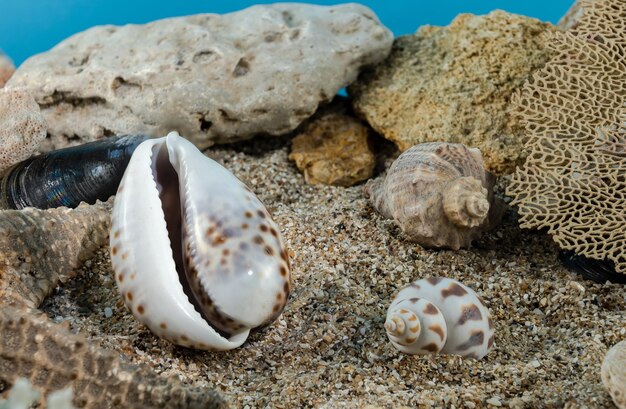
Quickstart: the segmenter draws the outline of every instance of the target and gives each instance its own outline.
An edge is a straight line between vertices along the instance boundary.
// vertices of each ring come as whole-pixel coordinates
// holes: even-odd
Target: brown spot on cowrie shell
[[[126,253],[123,253],[121,257],[123,259],[121,260],[126,260],[127,256],[128,258],[129,253],[128,252],[124,252]]]
[[[268,227],[266,225],[262,224],[259,227],[259,228],[262,232],[266,232],[268,231]]]
[[[115,255],[117,254],[118,250],[116,246],[113,246],[111,250],[112,251],[112,255],[116,256]]]
[[[443,341],[445,337],[445,333],[443,329],[440,325],[432,325],[428,327],[428,329],[438,334],[441,340]]]
[[[414,304],[418,302],[421,299],[417,298],[411,298],[409,301]]]
[[[213,246],[217,246],[222,244],[226,241],[226,237],[225,237],[222,235],[221,235],[216,238],[215,238],[213,242]]]
[[[273,256],[274,254],[274,250],[269,246],[265,246],[265,253],[270,256]]]
[[[429,304],[424,308],[423,313],[425,314],[432,315],[436,315],[440,312],[439,311],[435,305],[431,303],[427,303]]]
[[[423,350],[433,353],[435,353],[439,351],[439,347],[434,343],[430,343],[420,348]]]
[[[464,343],[458,346],[456,350],[463,351],[467,350],[472,347],[481,345],[484,341],[484,332],[481,330],[474,330],[468,340]]]
[[[209,237],[215,232],[215,228],[213,227],[209,227],[208,229],[207,227],[206,233],[205,231],[207,237]]]
[[[276,304],[273,308],[273,313],[277,313],[280,310],[281,306],[280,304]]]
[[[427,282],[434,286],[436,285],[443,280],[443,278],[437,277],[429,277],[428,279],[427,277]]]
[[[462,309],[462,314],[458,321],[458,325],[464,325],[467,321],[472,320],[482,320],[482,315],[480,311],[479,307],[474,304],[464,305]]]
[[[258,235],[253,238],[253,242],[258,245],[259,245],[263,244],[264,240],[263,239],[261,236]]]
[[[493,346],[494,340],[495,338],[493,334],[489,339],[488,342],[488,348],[491,348]]]
[[[228,256],[230,252],[230,250],[226,248],[222,250],[222,254],[225,256]]]
[[[410,287],[412,287],[418,289],[418,290],[421,289],[420,285],[412,283],[411,285],[410,283]]]
[[[122,283],[124,279],[124,274],[120,273],[120,275],[119,273],[117,277],[118,281],[118,282]]]
[[[441,293],[444,298],[446,298],[450,296],[463,296],[467,294],[467,292],[463,287],[456,283],[452,283],[447,289],[442,289]]]
[[[114,238],[117,239],[120,237],[120,229],[119,229],[115,231],[114,234]]]
[[[138,305],[137,310],[138,313],[142,315],[143,313],[144,315],[145,310],[143,306],[142,305]]]
[[[280,292],[278,294],[277,292],[276,298],[279,302],[282,298],[283,294],[284,293]]]
[[[287,275],[287,269],[283,264],[280,268],[280,274],[282,277],[286,277]]]
[[[160,324],[160,328],[163,329],[167,329],[167,327],[166,322],[165,324],[164,322]]]
[[[277,237],[278,235],[277,231],[273,228],[270,228],[270,234],[271,232],[272,236]]]
[[[246,229],[250,227],[249,226],[247,223],[243,223],[241,226],[242,229]]]
[[[285,282],[285,285],[284,283],[283,289],[286,294],[289,293],[290,289],[290,285],[289,282]]]
[[[133,300],[133,296],[132,292],[128,291],[130,292],[127,292],[127,297],[129,301],[132,301]]]
[[[258,209],[257,214],[260,218],[265,218],[266,216],[264,212],[260,210],[259,211]]]

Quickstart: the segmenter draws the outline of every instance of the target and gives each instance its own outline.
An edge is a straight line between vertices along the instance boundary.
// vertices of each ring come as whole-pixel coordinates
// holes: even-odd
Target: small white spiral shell
[[[480,297],[468,287],[455,280],[446,278],[428,278],[414,282],[400,291],[389,307],[385,327],[387,334],[394,347],[403,352],[411,354],[432,354],[439,353],[460,355],[479,359],[487,355],[494,343],[494,327],[490,313]]]

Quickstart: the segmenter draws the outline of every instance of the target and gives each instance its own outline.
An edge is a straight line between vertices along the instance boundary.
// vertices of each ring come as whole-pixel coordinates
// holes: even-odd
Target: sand
[[[199,352],[176,347],[152,335],[127,312],[115,288],[107,247],[88,263],[80,276],[55,292],[42,307],[55,322],[68,321],[72,329],[136,362],[145,363],[164,375],[176,374],[190,384],[215,388],[228,397],[234,407],[250,408],[339,407],[422,407],[471,408],[504,406],[514,408],[593,408],[614,407],[600,380],[600,365],[608,348],[626,337],[626,286],[588,282],[563,268],[558,259],[558,249],[547,234],[519,229],[515,212],[509,209],[501,226],[477,241],[471,249],[458,251],[429,251],[409,242],[393,222],[382,219],[365,200],[361,185],[349,188],[308,185],[289,159],[289,138],[275,138],[219,147],[206,151],[249,185],[265,203],[280,227],[291,253],[293,291],[283,315],[268,329],[252,335],[240,349],[226,352]],[[493,314],[496,328],[496,347],[481,361],[451,356],[409,356],[396,351],[388,341],[383,326],[387,307],[398,290],[411,281],[430,276],[450,277],[461,281],[481,295]],[[502,192],[507,180],[499,180],[498,190]]]

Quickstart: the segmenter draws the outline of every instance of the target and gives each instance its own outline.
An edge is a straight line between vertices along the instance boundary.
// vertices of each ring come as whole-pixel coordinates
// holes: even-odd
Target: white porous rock
[[[28,158],[39,146],[41,142],[46,136],[46,123],[37,104],[28,91],[21,89],[9,90],[4,88],[0,90],[0,173],[16,163]]]
[[[225,15],[203,14],[160,20],[143,25],[98,26],[68,38],[49,51],[32,57],[22,64],[8,83],[8,87],[24,86],[31,89],[48,123],[53,147],[64,145],[69,137],[91,140],[110,135],[145,133],[157,137],[174,128],[199,147],[246,139],[258,134],[280,135],[289,132],[314,113],[319,104],[330,101],[339,90],[354,81],[363,67],[383,60],[390,52],[393,36],[379,21],[372,11],[358,4],[347,4],[328,7],[295,3],[279,3],[270,5],[259,5]]]

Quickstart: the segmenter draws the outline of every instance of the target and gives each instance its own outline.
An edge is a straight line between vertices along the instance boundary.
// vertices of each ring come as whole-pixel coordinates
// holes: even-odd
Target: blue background
[[[32,55],[47,50],[66,37],[95,25],[110,24],[143,23],[157,19],[167,17],[201,13],[221,13],[238,10],[257,3],[270,3],[274,1],[249,1],[173,0],[0,0],[0,47],[18,64]],[[364,0],[359,1],[374,10],[383,23],[397,35],[412,33],[423,24],[446,25],[458,14],[464,12],[483,14],[495,9],[500,9],[556,23],[572,4],[572,0],[379,0]],[[341,3],[341,0],[335,1],[309,1],[313,3],[327,5]]]

